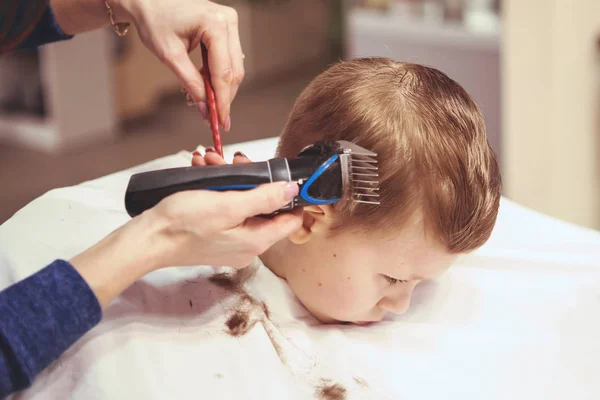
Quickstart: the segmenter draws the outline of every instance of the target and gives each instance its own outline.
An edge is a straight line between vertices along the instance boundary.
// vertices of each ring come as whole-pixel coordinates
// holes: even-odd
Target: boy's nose
[[[398,292],[392,295],[382,298],[379,303],[379,308],[387,312],[390,312],[399,315],[404,314],[408,309],[410,305],[412,295],[416,282],[409,282],[403,285],[408,286],[403,290]]]
[[[381,310],[388,312],[399,315],[404,314],[408,310],[410,303],[410,295],[401,298],[395,299],[386,298],[381,300],[379,306]]]

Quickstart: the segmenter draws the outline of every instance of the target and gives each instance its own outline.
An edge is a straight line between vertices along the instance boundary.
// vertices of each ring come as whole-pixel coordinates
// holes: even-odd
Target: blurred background
[[[366,56],[386,56],[436,67],[462,84],[478,102],[485,115],[489,139],[498,156],[503,174],[505,196],[533,209],[579,225],[600,229],[600,0],[233,0],[216,2],[233,6],[238,12],[247,75],[232,106],[232,131],[223,135],[224,145],[279,135],[296,97],[313,77],[335,60]],[[211,134],[195,107],[188,107],[175,76],[146,50],[133,29],[126,37],[117,37],[109,28],[31,51],[0,55],[0,224],[25,205],[52,188],[72,185],[183,150],[193,150],[198,144],[212,145]],[[200,50],[191,53],[198,66],[202,65]]]

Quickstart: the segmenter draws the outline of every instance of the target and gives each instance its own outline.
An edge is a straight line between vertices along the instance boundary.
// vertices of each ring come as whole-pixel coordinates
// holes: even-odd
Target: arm
[[[68,261],[58,260],[28,278],[9,287],[0,293],[0,398],[29,386],[36,376],[99,322],[105,308],[128,287],[147,273],[163,267],[193,265],[225,265],[244,267],[271,245],[300,227],[301,217],[291,214],[280,215],[272,219],[256,219],[251,216],[271,213],[287,204],[298,192],[298,185],[275,183],[245,192],[216,193],[204,191],[193,191],[177,193],[165,199],[154,208],[131,220],[96,244]]]
[[[105,5],[105,0],[49,0],[50,5],[56,17],[56,21],[67,34],[74,35],[90,31],[109,26],[110,22],[108,11]],[[122,0],[108,0],[108,5],[112,9],[115,21],[132,23],[133,21],[131,13],[137,11],[135,3],[127,8],[123,7]]]
[[[103,0],[5,0],[7,4],[0,7],[0,33],[4,31],[5,35],[0,34],[0,52],[4,52],[16,49],[34,48],[42,45],[72,38],[74,35],[102,28],[110,25],[110,21],[108,11]],[[130,13],[121,6],[120,0],[107,0],[117,22],[133,22]]]
[[[215,90],[220,124],[228,131],[230,127],[230,106],[244,77],[243,55],[239,36],[237,12],[233,9],[207,0],[107,0],[116,23],[130,23],[135,27],[141,40],[150,51],[175,74],[202,112],[204,119],[208,120],[204,83],[199,71],[188,55],[202,42],[208,48],[212,84]],[[104,0],[1,0],[0,5],[0,53],[19,48],[32,48],[43,44],[69,39],[74,35],[108,26],[111,22]]]
[[[31,276],[9,287],[0,293],[0,398],[28,387],[39,374],[100,321],[103,309],[126,288],[147,272],[157,267],[161,246],[152,245],[150,241],[156,232],[147,223],[148,217],[133,220],[69,262],[64,260],[57,260]]]
[[[25,49],[34,48],[40,45],[52,42],[69,39],[71,36],[64,33],[56,22],[52,11],[48,5],[48,0],[4,0],[2,6],[0,6],[0,53],[6,52],[16,49]]]
[[[28,387],[36,376],[85,333],[100,321],[101,315],[100,305],[86,283],[67,261],[57,260],[32,276],[8,288],[0,293],[0,398]]]
[[[5,4],[0,9],[0,53],[16,49],[30,49],[43,45],[72,38],[76,34],[90,31],[108,26],[110,22],[108,11],[103,0],[4,0]],[[108,0],[117,22],[131,22],[131,16],[121,5],[120,0]]]

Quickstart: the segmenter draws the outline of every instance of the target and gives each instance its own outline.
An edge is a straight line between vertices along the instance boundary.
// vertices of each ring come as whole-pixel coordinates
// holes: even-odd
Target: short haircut
[[[402,224],[417,210],[422,213],[426,227],[451,253],[469,252],[483,245],[491,235],[497,217],[501,192],[501,176],[494,152],[488,143],[482,112],[466,91],[456,82],[440,71],[430,67],[383,58],[362,58],[337,63],[315,78],[305,89],[296,101],[280,139],[277,151],[278,156],[294,157],[306,146],[320,140],[348,140],[378,154],[380,181],[380,205],[359,204],[344,200],[335,205],[344,227],[356,227],[373,230],[389,230]]]

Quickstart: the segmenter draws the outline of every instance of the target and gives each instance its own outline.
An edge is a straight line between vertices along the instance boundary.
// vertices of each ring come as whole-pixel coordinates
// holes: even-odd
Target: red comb
[[[211,84],[211,77],[208,62],[208,52],[204,44],[201,45],[203,65],[201,72],[204,81],[210,117],[210,122],[215,150],[223,158],[223,152],[220,134],[219,121],[215,94]]]

